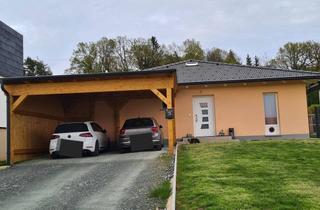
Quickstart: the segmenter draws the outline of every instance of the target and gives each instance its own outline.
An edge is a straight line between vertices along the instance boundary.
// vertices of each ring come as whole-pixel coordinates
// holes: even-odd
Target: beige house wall
[[[306,135],[309,133],[307,112],[306,88],[304,83],[300,82],[290,82],[286,83],[276,82],[278,83],[258,84],[237,84],[225,86],[221,85],[217,85],[205,87],[195,86],[190,86],[187,88],[183,86],[178,87],[175,97],[175,108],[176,130],[177,138],[181,138],[187,134],[194,134],[193,125],[192,96],[212,96],[214,100],[215,133],[218,134],[221,129],[226,133],[229,128],[235,128],[235,132],[236,136],[251,137],[263,137],[265,131],[264,116],[263,93],[270,92],[274,92],[278,93],[278,106],[280,125],[280,131],[281,135]],[[164,136],[167,137],[167,125],[164,111],[162,108],[162,102],[157,98],[152,98],[148,99],[131,99],[123,106],[120,112],[120,128],[126,119],[137,117],[154,117],[163,127]],[[103,101],[97,101],[95,104],[95,115],[94,120],[101,124],[109,132],[111,139],[118,135],[114,130],[114,124],[113,111],[107,103]]]
[[[163,126],[163,133],[165,138],[167,138],[167,123],[165,117],[165,113],[162,107],[162,103],[160,99],[156,98],[152,98],[148,99],[133,99],[128,102],[121,110],[120,115],[120,128],[124,124],[125,120],[129,118],[144,117],[152,117],[156,119],[159,124]]]
[[[120,113],[120,128],[122,127],[126,119],[132,118],[143,117],[152,117],[156,119],[159,124],[163,126],[163,133],[165,138],[167,138],[167,125],[164,112],[162,108],[162,103],[159,98],[153,97],[155,98],[131,99],[121,108]],[[106,101],[101,100],[95,102],[94,120],[100,125],[107,130],[108,135],[111,139],[113,141],[117,139],[119,134],[115,130],[115,126],[114,111]]]
[[[301,82],[279,83],[257,84],[222,85],[194,87],[180,86],[176,94],[175,101],[176,130],[177,138],[181,138],[187,134],[193,134],[193,117],[192,100],[193,96],[212,96],[214,99],[214,109],[215,131],[216,135],[222,129],[226,134],[229,128],[235,128],[235,136],[265,136],[264,110],[263,93],[270,92],[274,92],[278,93],[278,104],[280,123],[280,131],[281,135],[298,135],[302,134],[306,135],[309,133],[308,122],[306,92],[305,84]]]

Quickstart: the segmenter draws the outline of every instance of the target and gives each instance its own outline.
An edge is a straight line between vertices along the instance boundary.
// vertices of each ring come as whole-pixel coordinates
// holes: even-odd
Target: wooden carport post
[[[172,119],[167,119],[168,131],[168,149],[170,154],[173,154],[174,150],[175,138],[175,120],[174,118]],[[166,89],[167,97],[167,109],[171,109],[173,108],[172,91],[171,87]]]
[[[167,119],[168,133],[168,150],[170,154],[173,154],[174,150],[175,138],[175,120],[173,119]],[[163,95],[159,90],[155,89],[151,89],[151,91],[167,105],[167,109],[173,109],[172,89],[173,88],[166,88],[166,96]]]
[[[25,101],[25,99],[29,96],[24,94],[19,96],[18,97],[15,101],[14,98],[15,97],[10,96],[10,111],[9,109],[10,114],[10,118],[11,119],[15,118],[14,117],[14,113]],[[14,158],[15,142],[12,141],[12,138],[10,138],[10,164],[15,162]],[[10,131],[11,130],[13,129],[13,124],[10,120],[10,123],[11,124],[6,126],[10,126]]]

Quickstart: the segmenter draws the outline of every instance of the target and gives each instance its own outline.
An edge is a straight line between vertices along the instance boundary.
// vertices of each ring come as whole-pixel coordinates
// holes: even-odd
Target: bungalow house
[[[238,139],[264,139],[277,138],[288,139],[309,137],[308,119],[306,93],[306,85],[318,82],[320,78],[320,74],[306,71],[247,66],[201,61],[185,61],[140,71],[97,74],[7,78],[2,80],[2,87],[7,93],[10,118],[8,120],[10,127],[7,142],[10,149],[8,156],[10,162],[28,159],[40,153],[47,152],[50,136],[58,123],[65,121],[71,121],[94,120],[106,128],[109,135],[115,143],[121,127],[126,119],[134,117],[154,117],[163,127],[165,136],[168,140],[169,151],[172,152],[175,140],[190,134],[197,137],[213,137],[219,135],[231,135]]]

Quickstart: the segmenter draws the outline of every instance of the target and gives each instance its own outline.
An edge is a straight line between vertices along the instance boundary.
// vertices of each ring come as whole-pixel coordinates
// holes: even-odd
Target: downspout
[[[1,79],[1,88],[5,94],[7,98],[7,102],[6,104],[7,108],[6,112],[7,116],[7,127],[6,132],[7,136],[6,134],[7,140],[7,165],[10,165],[11,160],[10,157],[10,98],[9,94],[5,88],[3,84],[3,82]]]

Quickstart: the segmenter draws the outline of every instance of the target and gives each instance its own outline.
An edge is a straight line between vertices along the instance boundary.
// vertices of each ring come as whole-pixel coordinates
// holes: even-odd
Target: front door
[[[193,110],[194,130],[194,136],[198,137],[205,136],[214,136],[215,134],[214,119],[213,98],[212,96],[195,96],[197,97],[193,97]]]

